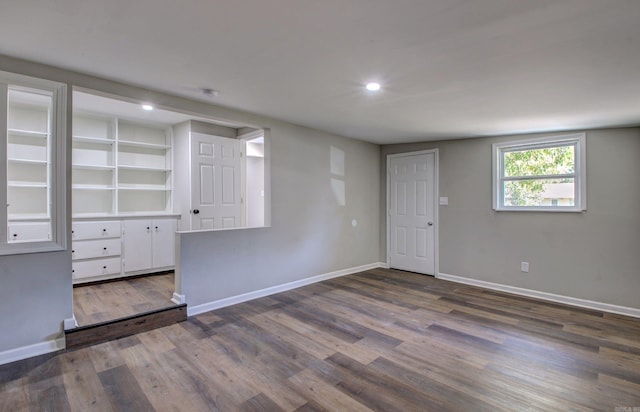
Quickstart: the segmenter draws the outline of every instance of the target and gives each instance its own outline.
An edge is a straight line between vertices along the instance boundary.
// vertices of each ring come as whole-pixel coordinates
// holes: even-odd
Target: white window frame
[[[575,133],[571,134],[558,135],[539,138],[498,143],[492,144],[492,162],[493,210],[498,211],[525,211],[548,212],[581,212],[586,210],[586,140],[585,133]],[[507,152],[528,150],[571,145],[575,147],[574,158],[575,162],[574,173],[565,175],[539,175],[505,178],[504,173],[503,154]],[[569,177],[574,179],[574,206],[504,206],[504,182],[514,180],[545,179],[557,177]]]
[[[15,85],[52,92],[52,114],[50,168],[50,174],[51,196],[50,201],[51,239],[47,241],[40,241],[13,243],[7,242],[8,220],[7,207],[0,207],[0,255],[9,255],[67,250],[67,189],[66,174],[67,144],[67,84],[0,71],[0,95],[5,97],[0,99],[0,205],[7,205],[7,141],[8,137],[7,126],[7,93],[8,85]]]

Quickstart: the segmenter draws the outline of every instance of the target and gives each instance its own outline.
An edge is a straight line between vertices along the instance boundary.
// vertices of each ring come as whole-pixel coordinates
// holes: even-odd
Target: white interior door
[[[415,154],[393,155],[388,157],[388,257],[390,267],[424,274],[435,275],[436,225],[436,152]]]
[[[191,209],[192,229],[213,229],[238,227],[242,225],[242,188],[241,183],[242,149],[245,143],[240,140],[221,137],[193,132],[191,136],[192,164],[192,196]]]

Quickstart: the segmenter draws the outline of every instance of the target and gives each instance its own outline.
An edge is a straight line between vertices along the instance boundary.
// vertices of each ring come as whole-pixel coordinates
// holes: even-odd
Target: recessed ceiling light
[[[154,107],[152,105],[148,104],[142,104],[142,109],[146,111],[150,111],[154,109]]]
[[[372,91],[376,91],[380,90],[381,86],[379,83],[375,82],[369,82],[371,83],[367,83],[366,88],[367,90]]]

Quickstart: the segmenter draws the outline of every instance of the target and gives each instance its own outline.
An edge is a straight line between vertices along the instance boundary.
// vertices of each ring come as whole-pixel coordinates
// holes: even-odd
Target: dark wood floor
[[[398,271],[379,269],[327,281],[190,318],[186,322],[75,351],[32,359],[0,367],[0,410],[145,411],[149,410],[342,411],[374,410],[395,411],[514,411],[531,410],[554,411],[615,411],[617,407],[640,407],[640,320],[527,299]]]
[[[166,274],[124,279],[116,281],[84,286],[78,286],[73,289],[74,307],[74,314],[79,326],[84,326],[126,317],[176,305],[170,300],[174,290],[174,275],[172,271]]]

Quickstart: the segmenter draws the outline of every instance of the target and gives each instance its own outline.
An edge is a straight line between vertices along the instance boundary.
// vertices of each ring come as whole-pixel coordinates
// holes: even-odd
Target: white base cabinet
[[[122,239],[121,241],[122,225],[121,221],[87,221],[83,222],[72,222],[72,270],[74,283],[90,280],[97,277],[103,278],[109,276],[118,275],[122,273],[121,253]]]
[[[173,267],[175,263],[175,242],[176,220],[171,218],[155,218],[157,219],[129,220],[124,221],[124,270],[127,272],[136,272],[151,269],[157,270],[169,267]]]
[[[96,221],[90,220],[74,221],[72,227],[72,241],[73,279],[74,283],[80,283],[154,272],[173,269],[175,262],[175,242],[176,218],[172,217],[144,218],[135,217],[118,220],[108,220]]]

